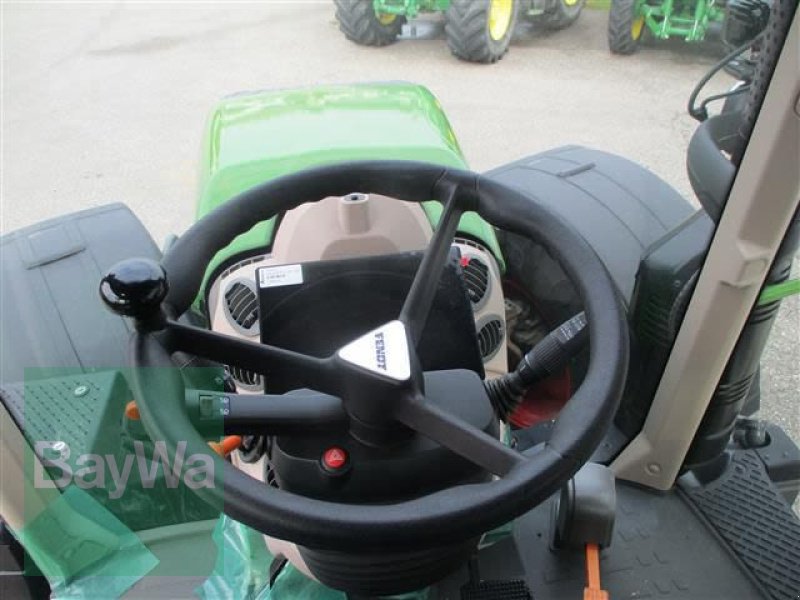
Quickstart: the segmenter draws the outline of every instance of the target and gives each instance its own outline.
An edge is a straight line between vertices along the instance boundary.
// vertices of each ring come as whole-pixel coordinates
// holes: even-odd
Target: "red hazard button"
[[[330,471],[338,471],[344,468],[348,460],[347,452],[343,449],[335,446],[326,450],[323,455],[322,460],[323,466]]]

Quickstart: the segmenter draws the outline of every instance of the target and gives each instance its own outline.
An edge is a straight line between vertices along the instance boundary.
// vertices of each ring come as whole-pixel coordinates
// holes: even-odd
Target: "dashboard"
[[[288,269],[300,263],[424,250],[432,234],[432,228],[424,211],[420,205],[367,194],[350,194],[346,196],[327,198],[315,204],[306,204],[286,213],[281,221],[269,251],[244,258],[230,265],[215,278],[208,292],[208,312],[211,329],[227,335],[256,341],[261,339],[257,273],[260,268],[284,265]],[[481,357],[487,377],[499,376],[507,371],[505,306],[499,266],[490,251],[482,243],[467,237],[459,236],[453,241],[458,253],[465,286],[470,303]],[[229,370],[240,393],[263,393],[264,383],[261,375],[233,367]]]

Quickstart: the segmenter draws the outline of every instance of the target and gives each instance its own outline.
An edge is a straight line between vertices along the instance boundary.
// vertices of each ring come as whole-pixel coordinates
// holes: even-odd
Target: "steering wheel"
[[[379,444],[402,431],[416,431],[497,476],[483,483],[454,486],[417,498],[386,505],[352,505],[309,498],[265,485],[213,454],[217,485],[194,490],[229,516],[264,533],[311,548],[335,551],[414,548],[464,542],[515,518],[548,498],[573,476],[600,443],[615,414],[626,377],[628,357],[628,328],[621,303],[606,269],[585,241],[566,223],[531,198],[479,174],[420,162],[364,161],[313,168],[264,183],[237,196],[196,222],[166,253],[161,264],[134,259],[115,265],[99,285],[102,298],[113,311],[136,319],[132,344],[132,385],[143,424],[153,440],[164,440],[172,461],[179,443],[185,443],[185,455],[210,453],[188,412],[182,376],[170,358],[178,350],[261,373],[287,368],[316,393],[307,395],[240,396],[239,422],[258,420],[263,435],[285,434],[294,427],[324,427],[326,421],[346,418],[352,435],[369,444]],[[217,252],[254,225],[307,202],[348,194],[356,190],[416,202],[440,199],[445,208],[397,319],[383,327],[386,357],[376,365],[367,335],[327,358],[316,358],[271,346],[240,340],[178,322],[177,317],[187,311],[200,289],[207,265]],[[590,360],[583,383],[557,417],[549,441],[521,453],[427,401],[416,349],[462,213],[473,210],[493,226],[526,236],[547,248],[572,280],[584,304],[590,334]],[[225,421],[226,432],[236,430],[236,417]],[[481,381],[473,375],[468,385],[480,387],[484,398]]]

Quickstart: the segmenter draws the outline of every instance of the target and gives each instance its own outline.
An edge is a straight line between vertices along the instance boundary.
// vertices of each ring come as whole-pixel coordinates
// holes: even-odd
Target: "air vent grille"
[[[671,307],[668,301],[662,298],[654,297],[650,297],[648,302],[644,303],[640,311],[640,336],[647,339],[651,342],[659,345],[663,347],[669,347],[672,342],[672,335],[670,329],[670,319]]]
[[[263,379],[262,375],[234,366],[230,366],[229,369],[230,374],[238,386],[251,390],[263,390]]]
[[[488,301],[491,293],[491,287],[495,276],[492,267],[493,257],[490,251],[482,245],[472,240],[464,238],[456,238],[453,243],[459,248],[461,255],[461,264],[466,290],[474,312],[479,312]]]
[[[456,244],[470,247],[480,251],[483,253],[491,253],[484,245],[467,238],[457,237],[454,239],[454,243]]]
[[[468,295],[473,305],[479,305],[484,299],[488,291],[490,279],[489,268],[487,264],[480,258],[474,256],[472,257],[465,257],[462,262],[466,286]]]
[[[484,363],[494,357],[500,349],[504,340],[504,325],[502,320],[498,317],[491,317],[480,325],[478,332],[478,340],[480,353]]]
[[[252,335],[258,323],[259,317],[259,312],[258,299],[255,291],[252,285],[241,281],[236,281],[228,287],[225,293],[225,305],[229,316],[246,334]]]
[[[259,263],[263,261],[267,258],[267,255],[256,255],[258,256],[251,257],[238,262],[234,264],[220,274],[220,278],[223,279],[245,266],[252,264]]]

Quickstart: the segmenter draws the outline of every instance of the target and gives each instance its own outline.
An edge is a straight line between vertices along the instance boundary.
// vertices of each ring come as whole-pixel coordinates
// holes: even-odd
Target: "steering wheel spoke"
[[[449,191],[449,197],[446,202],[437,227],[414,277],[409,293],[404,302],[399,319],[406,327],[411,341],[416,348],[418,344],[434,299],[437,286],[448,257],[463,210],[459,205],[458,188],[454,185]]]
[[[294,373],[305,386],[316,391],[338,395],[338,388],[333,361],[328,358],[317,358],[269,345],[252,343],[208,330],[171,321],[167,321],[166,336],[171,352],[182,351],[225,364],[232,365],[266,375],[272,370]]]
[[[418,397],[403,403],[396,409],[395,416],[398,420],[413,430],[438,443],[493,474],[501,477],[509,473],[513,468],[526,460],[523,455],[510,448],[494,437]]]

